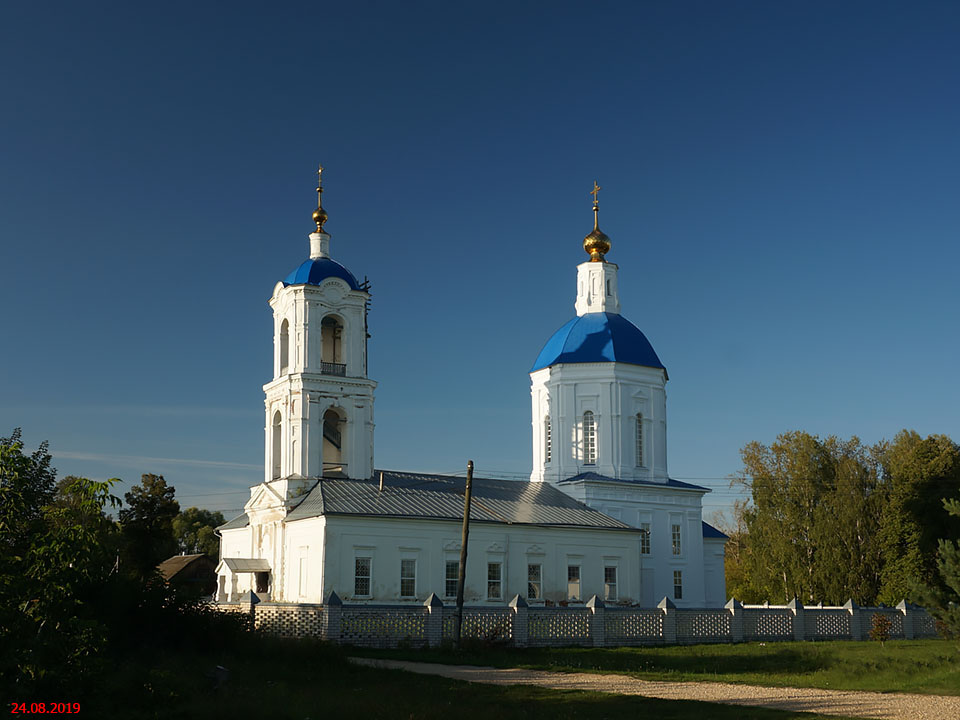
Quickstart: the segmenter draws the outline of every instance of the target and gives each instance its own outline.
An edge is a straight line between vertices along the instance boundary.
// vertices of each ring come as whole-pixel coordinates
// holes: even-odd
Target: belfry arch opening
[[[321,352],[322,372],[326,374],[345,375],[345,369],[343,347],[343,334],[344,326],[340,318],[329,314],[321,320]]]
[[[323,415],[323,454],[322,471],[324,476],[333,477],[346,477],[348,468],[344,462],[345,452],[346,419],[342,412],[331,407]]]
[[[281,323],[279,335],[279,374],[285,374],[289,366],[289,323],[286,318]]]
[[[279,479],[281,476],[281,464],[282,448],[281,444],[282,428],[282,418],[280,412],[276,411],[271,422],[272,442],[271,462],[272,466],[271,475],[272,479]]]

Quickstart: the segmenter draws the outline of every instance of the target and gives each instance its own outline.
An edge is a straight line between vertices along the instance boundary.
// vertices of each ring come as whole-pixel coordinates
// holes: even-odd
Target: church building
[[[643,333],[619,313],[618,266],[605,259],[612,242],[599,228],[598,187],[594,182],[594,227],[582,243],[590,258],[577,267],[576,315],[549,338],[533,364],[531,379],[533,466],[529,482],[474,478],[464,598],[469,605],[502,604],[517,594],[530,603],[577,604],[595,595],[607,602],[653,606],[666,595],[679,607],[720,607],[725,601],[724,534],[702,521],[702,498],[708,489],[668,478],[666,454],[666,368]],[[348,603],[422,603],[432,593],[450,602],[457,594],[465,478],[374,468],[374,382],[367,375],[369,285],[332,258],[322,203],[322,167],[309,258],[276,284],[270,301],[274,323],[273,377],[265,386],[264,479],[253,487],[242,514],[218,528],[221,539],[217,600],[229,601],[252,589],[263,601],[321,603],[333,592]]]

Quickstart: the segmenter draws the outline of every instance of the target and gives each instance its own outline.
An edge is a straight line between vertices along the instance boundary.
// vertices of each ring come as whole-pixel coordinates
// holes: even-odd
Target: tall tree
[[[888,498],[883,514],[880,540],[884,561],[880,599],[891,604],[911,595],[917,583],[930,584],[936,582],[937,570],[936,562],[939,540],[960,540],[960,518],[952,516],[942,506],[942,498],[955,496],[960,490],[960,447],[947,436],[934,434],[922,439],[916,432],[903,430],[897,435],[892,443],[882,444],[877,452],[883,471],[883,478]]]
[[[151,574],[159,563],[178,552],[178,545],[173,533],[173,521],[181,509],[175,498],[175,488],[167,484],[162,475],[142,474],[140,483],[124,495],[126,506],[120,510],[119,515],[127,559],[136,571],[145,576]]]
[[[804,602],[842,602],[852,597],[860,604],[874,601],[879,583],[880,557],[873,549],[882,503],[877,487],[877,476],[868,451],[856,437],[843,441],[831,436],[824,440],[804,432],[782,433],[770,447],[753,441],[740,451],[744,466],[742,483],[751,491],[751,503],[743,513],[747,534],[742,561],[753,588],[767,599],[788,601],[795,596]]]
[[[936,563],[938,572],[937,583],[919,583],[915,590],[918,600],[940,622],[952,637],[960,637],[960,542],[944,539],[938,541],[938,551]],[[960,498],[943,498],[943,507],[950,516],[960,521]]]
[[[219,540],[215,533],[215,528],[225,523],[225,519],[221,512],[192,507],[179,513],[173,522],[173,531],[181,551],[190,554],[204,553],[215,561],[219,559]]]

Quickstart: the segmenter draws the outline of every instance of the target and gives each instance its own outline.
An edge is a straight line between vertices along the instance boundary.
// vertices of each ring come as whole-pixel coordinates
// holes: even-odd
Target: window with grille
[[[568,589],[567,594],[568,600],[580,600],[580,565],[568,565],[567,578]]]
[[[456,597],[458,588],[459,576],[459,561],[447,561],[445,564],[445,581],[444,590],[445,596],[449,598]]]
[[[681,600],[683,595],[682,576],[682,571],[678,570],[673,570],[674,592],[674,599]]]
[[[641,412],[636,415],[636,464],[639,468],[644,466],[643,439],[643,416]]]
[[[544,463],[550,463],[552,459],[552,432],[550,415],[547,415],[544,420]]]
[[[498,562],[488,562],[487,599],[501,599],[502,595],[502,564]]]
[[[542,566],[539,564],[528,564],[528,580],[527,599],[541,599],[542,595]]]
[[[641,522],[639,526],[642,532],[641,535],[641,554],[648,555],[651,553],[651,523],[647,522]]]
[[[371,594],[371,569],[372,563],[370,557],[355,557],[355,580],[354,595],[361,597],[369,597]]]
[[[678,556],[682,554],[682,545],[681,524],[671,524],[672,554]]]
[[[617,566],[606,566],[604,569],[604,599],[609,601],[610,600],[617,600]]]
[[[594,414],[590,411],[583,413],[582,429],[583,427],[583,450],[584,464],[589,465],[596,464],[597,456],[597,448],[596,425]]]
[[[416,559],[401,559],[400,570],[400,597],[414,597],[416,593]]]

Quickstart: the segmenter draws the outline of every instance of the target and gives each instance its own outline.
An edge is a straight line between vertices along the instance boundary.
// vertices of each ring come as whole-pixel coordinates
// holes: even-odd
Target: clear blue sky
[[[0,436],[21,425],[28,447],[48,438],[60,473],[123,478],[122,493],[146,471],[165,474],[184,504],[234,511],[262,473],[263,385],[271,376],[271,287],[307,256],[316,162],[323,161],[333,256],[373,285],[369,374],[377,381],[376,465],[392,469],[460,472],[471,457],[481,474],[527,474],[530,462],[529,368],[548,335],[573,315],[575,266],[586,257],[579,244],[591,225],[589,188],[601,182],[601,226],[614,242],[608,259],[620,265],[622,312],[644,331],[668,368],[670,475],[723,489],[745,443],[793,429],[878,441],[905,427],[960,438],[958,239],[960,225],[960,4],[953,2],[709,2],[561,3],[4,3],[0,11],[0,132],[0,299],[6,312],[0,360]],[[731,495],[720,490],[706,501],[722,505]]]

